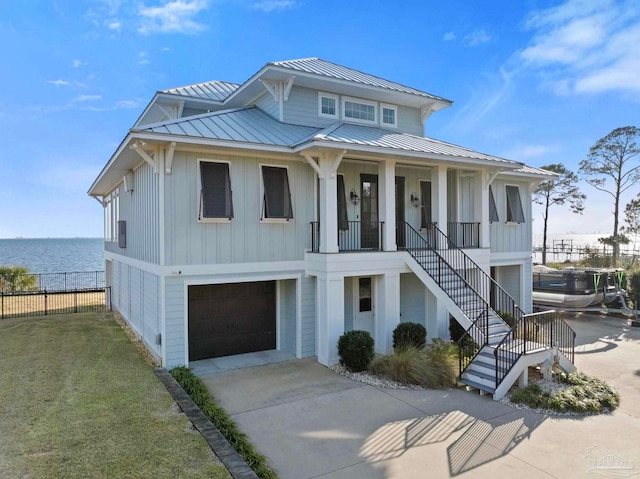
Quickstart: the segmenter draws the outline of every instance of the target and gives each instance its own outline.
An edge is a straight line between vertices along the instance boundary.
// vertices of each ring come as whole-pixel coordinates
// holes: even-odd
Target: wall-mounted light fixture
[[[356,192],[355,188],[354,190],[353,188],[350,193],[350,199],[353,205],[358,205],[360,202],[360,198]]]
[[[417,195],[415,192],[411,194],[410,199],[410,200],[414,207],[419,207],[421,203],[420,199]]]

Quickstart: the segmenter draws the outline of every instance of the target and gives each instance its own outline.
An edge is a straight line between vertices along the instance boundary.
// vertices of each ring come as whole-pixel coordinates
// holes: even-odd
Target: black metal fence
[[[0,275],[0,319],[22,316],[32,316],[86,312],[97,312],[111,310],[111,289],[105,286],[105,280],[104,271],[92,271],[90,272],[78,272],[33,274],[15,273]]]
[[[383,251],[382,230],[385,222],[371,221],[344,221],[339,224],[338,239],[338,247],[340,252],[365,251]],[[321,226],[319,222],[311,222],[311,252],[319,252],[320,248],[320,228]]]

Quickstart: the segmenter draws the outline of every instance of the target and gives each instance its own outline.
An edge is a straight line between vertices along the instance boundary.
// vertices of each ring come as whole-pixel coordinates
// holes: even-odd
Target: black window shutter
[[[338,175],[337,180],[337,195],[338,217],[338,229],[341,231],[346,231],[349,229],[346,198],[344,179],[343,175]]]
[[[264,210],[265,218],[271,218],[292,219],[293,217],[290,192],[287,172],[287,168],[262,166],[264,193]]]
[[[524,216],[522,207],[521,200],[519,193],[519,188],[515,186],[510,186],[506,185],[507,201],[507,222],[524,223]]]
[[[200,165],[202,193],[202,217],[207,218],[233,218],[233,213],[232,196],[228,163],[201,162]]]
[[[421,228],[428,228],[432,222],[432,213],[431,190],[431,182],[423,181],[420,182],[421,206]]]
[[[491,186],[489,186],[489,199],[490,203],[489,208],[489,218],[490,222],[497,222],[499,221],[499,217],[494,197]]]

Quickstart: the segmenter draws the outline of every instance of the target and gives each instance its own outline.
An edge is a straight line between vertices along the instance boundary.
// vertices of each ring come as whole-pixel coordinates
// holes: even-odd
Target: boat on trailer
[[[549,306],[557,308],[585,308],[605,304],[610,304],[624,292],[622,285],[624,270],[620,269],[588,268],[581,269],[572,267],[560,270],[536,264],[533,268],[533,303],[537,306]]]

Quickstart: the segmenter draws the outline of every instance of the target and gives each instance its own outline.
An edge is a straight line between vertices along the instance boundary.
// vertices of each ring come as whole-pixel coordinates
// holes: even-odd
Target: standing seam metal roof
[[[481,153],[467,148],[426,137],[420,137],[404,133],[377,128],[343,123],[336,127],[328,128],[326,134],[320,133],[313,139],[330,141],[338,143],[377,147],[442,155],[493,161],[514,165],[520,163],[494,156]]]
[[[339,79],[405,93],[408,93],[428,98],[450,102],[450,100],[394,82],[382,78],[314,57],[314,58],[299,59],[275,62],[267,64],[276,66],[332,78]]]
[[[219,101],[223,101],[235,91],[241,85],[236,83],[221,81],[212,81],[190,85],[160,91],[163,93],[173,94],[178,95]]]
[[[250,107],[243,109],[229,110],[190,117],[186,117],[143,127],[135,130],[136,131],[171,134],[184,136],[245,142],[268,145],[291,146],[308,138],[319,130],[315,128],[281,123],[255,107]]]

